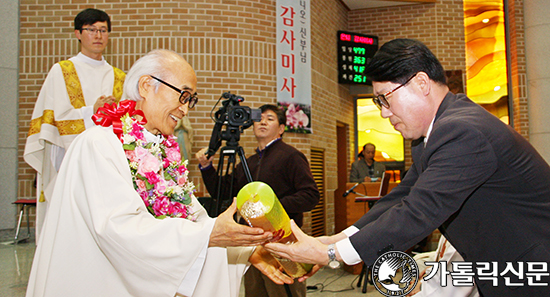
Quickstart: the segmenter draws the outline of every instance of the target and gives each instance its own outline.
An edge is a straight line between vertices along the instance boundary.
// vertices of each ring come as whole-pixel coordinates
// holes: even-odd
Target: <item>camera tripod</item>
[[[217,216],[232,203],[232,198],[237,193],[233,193],[235,178],[236,156],[238,155],[240,159],[247,182],[248,183],[253,181],[244,152],[244,149],[235,141],[228,141],[227,145],[221,148],[219,162],[217,170],[218,180],[215,202],[215,208],[211,216]],[[223,173],[225,160],[227,157],[227,166],[225,174]],[[226,193],[223,193],[223,185],[229,185]],[[227,178],[231,178],[229,182],[223,183]],[[231,175],[229,171],[231,168]]]

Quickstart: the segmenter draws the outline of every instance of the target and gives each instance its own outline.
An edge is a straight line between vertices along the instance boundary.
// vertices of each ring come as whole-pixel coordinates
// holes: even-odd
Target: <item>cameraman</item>
[[[267,104],[260,107],[261,113],[261,122],[254,122],[253,131],[258,143],[256,153],[247,159],[253,180],[265,182],[272,188],[291,219],[300,227],[303,223],[303,213],[312,210],[319,201],[320,195],[310,169],[309,164],[305,155],[293,147],[283,142],[282,137],[285,128],[286,118],[285,113],[276,106]],[[245,290],[246,296],[289,296],[284,286],[275,284],[252,266],[245,275]],[[217,172],[212,163],[213,157],[207,158],[205,154],[209,148],[203,148],[196,155],[205,185],[208,191],[214,198],[217,194],[218,178]],[[232,193],[236,194],[247,182],[242,165],[238,164],[235,169],[234,176],[234,187]],[[295,282],[289,286],[292,297],[306,296],[306,286],[304,282]],[[223,189],[230,187],[231,176],[225,176]],[[225,199],[233,198],[221,196]]]

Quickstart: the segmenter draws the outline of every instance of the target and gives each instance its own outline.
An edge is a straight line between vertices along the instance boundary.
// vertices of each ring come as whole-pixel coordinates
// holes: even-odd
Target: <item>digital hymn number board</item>
[[[338,31],[338,67],[339,83],[348,84],[366,84],[371,85],[371,82],[366,79],[364,72],[367,64],[374,55],[378,49],[378,37],[361,34],[342,31]]]

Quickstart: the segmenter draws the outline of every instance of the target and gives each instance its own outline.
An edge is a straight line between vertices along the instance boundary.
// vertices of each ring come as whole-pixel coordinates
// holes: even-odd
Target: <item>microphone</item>
[[[361,183],[356,183],[355,185],[348,190],[343,194],[343,197],[345,197],[350,193],[352,192],[355,193],[353,190]]]

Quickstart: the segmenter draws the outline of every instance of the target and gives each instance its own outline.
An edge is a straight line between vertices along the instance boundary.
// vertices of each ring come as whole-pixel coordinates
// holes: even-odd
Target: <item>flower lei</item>
[[[194,189],[193,183],[187,179],[189,172],[186,167],[187,161],[182,161],[180,152],[176,137],[172,135],[168,136],[163,135],[161,143],[147,142],[143,133],[145,129],[143,125],[147,122],[141,110],[135,110],[135,101],[127,100],[110,105],[106,104],[97,111],[92,118],[96,124],[106,127],[113,126],[113,130],[121,142],[128,160],[134,187],[141,198],[149,212],[157,218],[162,219],[169,217],[184,218],[194,221],[196,220],[192,207],[192,197]],[[139,121],[133,116],[140,115],[144,119]]]

